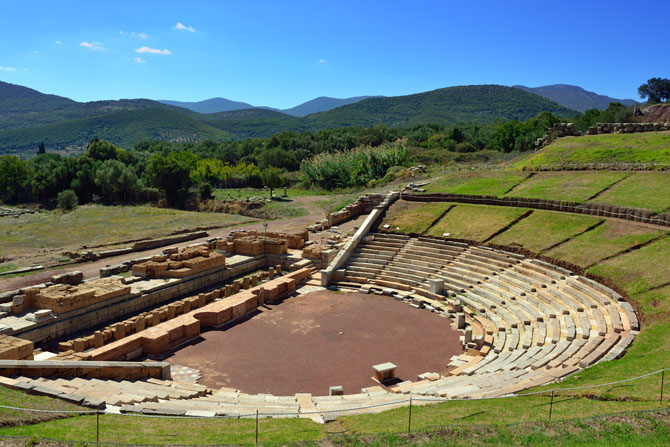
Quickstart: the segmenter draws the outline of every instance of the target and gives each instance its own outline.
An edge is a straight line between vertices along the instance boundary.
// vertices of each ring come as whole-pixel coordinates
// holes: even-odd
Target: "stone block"
[[[329,389],[329,395],[332,396],[339,396],[344,395],[343,387],[341,386],[330,386]]]

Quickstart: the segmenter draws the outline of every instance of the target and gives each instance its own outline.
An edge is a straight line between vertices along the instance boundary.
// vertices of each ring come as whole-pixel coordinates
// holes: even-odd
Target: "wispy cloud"
[[[104,51],[104,48],[100,42],[82,42],[81,41],[80,46],[93,50],[98,51]]]
[[[318,63],[319,62],[321,64],[325,64],[326,62],[326,60],[324,59],[319,59]]]
[[[137,32],[131,31],[133,32],[120,31],[121,36],[122,35],[127,36],[134,38],[146,39],[149,38],[149,34],[142,32]]]
[[[145,46],[144,46],[135,50],[135,52],[140,53],[159,54],[166,55],[170,55],[173,53],[167,49],[156,49]]]
[[[32,50],[32,54],[36,54],[37,55],[41,54],[41,52],[37,50],[33,51]]]
[[[58,40],[57,39],[54,43],[58,45],[62,44],[62,41]]]
[[[0,71],[5,71],[14,72],[17,70],[13,67],[6,67],[0,66]]]
[[[136,63],[146,63],[146,60],[145,60],[140,57],[138,57],[131,59]]]
[[[191,26],[187,26],[180,22],[178,22],[174,27],[173,25],[173,29],[183,31],[194,32],[197,30]]]

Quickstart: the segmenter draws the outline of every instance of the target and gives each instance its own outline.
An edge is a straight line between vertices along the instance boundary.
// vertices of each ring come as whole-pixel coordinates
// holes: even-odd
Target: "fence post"
[[[664,380],[664,376],[665,368],[663,368],[662,373],[661,381],[660,394],[660,400],[659,402],[660,404],[661,409],[663,405],[663,396]]]
[[[552,416],[553,407],[554,397],[554,390],[552,390],[551,397],[549,415],[549,422],[551,422]]]
[[[256,413],[256,418],[255,437],[255,444],[258,445],[258,441],[259,423],[259,411],[257,408]]]
[[[100,443],[99,442],[99,411],[96,410],[96,444]]]
[[[411,432],[411,428],[412,410],[412,397],[410,397],[409,404],[408,423],[408,434],[409,436]]]

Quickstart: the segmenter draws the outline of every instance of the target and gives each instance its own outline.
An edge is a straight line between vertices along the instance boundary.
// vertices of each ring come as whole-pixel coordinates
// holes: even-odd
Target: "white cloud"
[[[100,42],[82,42],[81,41],[80,46],[93,50],[98,51],[104,51],[104,48]]]
[[[139,32],[130,32],[120,31],[120,34],[134,38],[136,37],[142,39],[146,39],[150,37],[147,33]]]
[[[136,48],[135,52],[140,53],[159,54],[166,55],[170,55],[173,53],[167,49],[159,50],[161,49],[155,49],[145,46],[142,47],[137,49]]]
[[[191,26],[187,26],[185,25],[180,22],[178,22],[173,28],[173,29],[182,31],[195,32],[196,30]]]
[[[138,57],[131,59],[136,63],[146,63],[146,60],[143,59],[139,57]]]
[[[15,72],[16,70],[15,68],[11,67],[6,67],[0,66],[0,71],[6,71]]]
[[[62,41],[58,40],[57,39],[54,43],[58,45],[62,44]]]
[[[37,55],[41,54],[41,52],[37,50],[36,50],[32,52],[32,54],[36,54]]]
[[[326,62],[326,60],[324,59],[319,59],[318,63],[319,62],[321,64],[327,63]]]

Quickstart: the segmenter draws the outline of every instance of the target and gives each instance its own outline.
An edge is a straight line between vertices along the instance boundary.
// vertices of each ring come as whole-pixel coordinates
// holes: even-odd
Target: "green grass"
[[[447,209],[454,204],[450,203],[431,203],[409,202],[400,201],[389,210],[384,220],[383,224],[389,224],[394,231],[405,233],[412,233],[421,234]]]
[[[514,189],[509,195],[515,197],[534,198],[581,202],[585,201],[618,180],[622,178],[627,174],[620,172],[601,171],[591,172],[564,172],[540,172]]]
[[[515,225],[507,231],[496,237],[491,242],[496,244],[520,246],[535,252],[540,252],[556,244],[580,233],[601,220],[600,218],[595,217],[540,210],[534,210],[532,214]]]
[[[528,175],[527,173],[517,172],[495,171],[476,171],[461,171],[447,172],[439,179],[425,186],[426,192],[437,193],[468,194],[501,196],[512,187],[525,179]]]
[[[429,230],[427,234],[441,237],[443,233],[450,233],[450,237],[455,238],[483,241],[521,215],[528,210],[521,208],[488,206],[488,205],[457,204],[452,210],[447,213],[443,219]]]
[[[0,219],[0,245],[4,256],[9,258],[20,267],[40,263],[56,262],[62,258],[61,252],[69,250],[78,250],[85,244],[90,247],[109,244],[113,244],[134,239],[162,237],[176,231],[199,227],[234,225],[254,220],[244,216],[216,213],[192,212],[146,206],[114,206],[87,205],[76,208],[73,212],[63,213],[58,210],[23,215],[17,219]]]
[[[609,277],[625,288],[628,293],[635,294],[643,292],[651,288],[666,284],[670,279],[670,237],[667,236],[640,249],[609,259],[590,269],[594,273]]]
[[[570,164],[599,163],[649,163],[670,164],[670,132],[643,132],[645,133],[600,135],[562,138],[515,164],[517,168],[546,166],[550,165],[555,166]]]
[[[609,204],[628,207],[647,208],[656,212],[660,212],[670,209],[670,197],[667,193],[670,189],[670,173],[664,172],[634,172],[622,181],[603,193],[593,200],[593,202]]]
[[[545,253],[546,255],[557,259],[561,259],[585,267],[595,263],[604,258],[615,254],[634,246],[645,242],[659,235],[660,231],[654,230],[639,226],[633,226],[627,223],[608,220],[606,223],[586,233],[575,238],[568,242]]]

